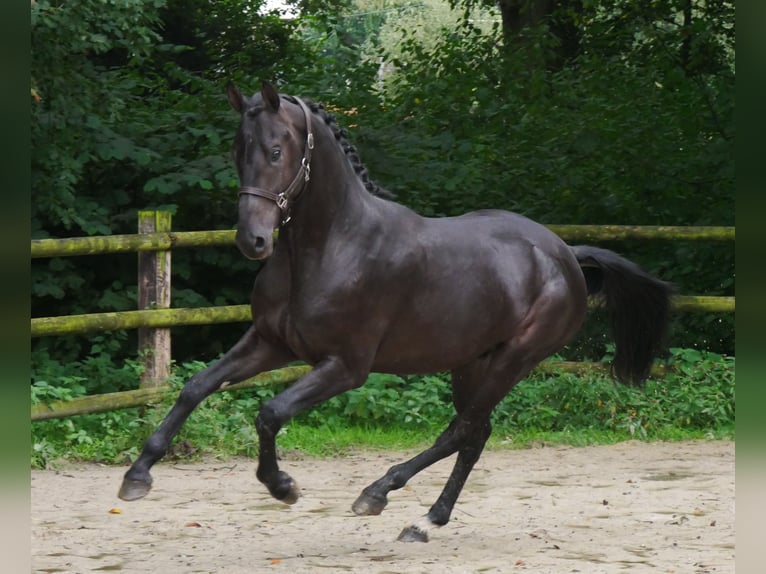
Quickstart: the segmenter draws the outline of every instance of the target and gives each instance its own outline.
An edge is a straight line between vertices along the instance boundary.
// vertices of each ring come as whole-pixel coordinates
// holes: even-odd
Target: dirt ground
[[[485,452],[468,481],[449,524],[432,532],[428,544],[396,542],[400,530],[424,514],[440,492],[454,460],[444,460],[412,479],[408,487],[390,494],[388,506],[381,516],[357,517],[350,506],[364,486],[412,453],[361,452],[334,459],[291,457],[280,464],[301,486],[302,498],[291,508],[272,500],[254,476],[255,461],[246,459],[199,463],[158,463],[153,471],[154,489],[145,499],[128,504],[115,497],[125,468],[84,464],[54,471],[32,471],[32,568],[34,572],[81,572],[102,571],[177,573],[310,573],[431,574],[495,572],[576,573],[652,572],[693,574],[734,573],[734,442],[723,441],[645,444],[633,441],[612,446],[577,448],[545,446],[526,450],[495,450]]]

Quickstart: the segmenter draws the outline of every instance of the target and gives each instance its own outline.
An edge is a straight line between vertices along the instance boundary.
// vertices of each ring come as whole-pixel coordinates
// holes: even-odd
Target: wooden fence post
[[[171,278],[171,251],[139,251],[138,256],[138,310],[170,308]],[[139,359],[145,367],[140,382],[140,388],[151,388],[163,385],[170,374],[171,353],[171,336],[169,328],[138,328],[138,343]],[[138,234],[170,232],[172,213],[163,211],[138,211]]]

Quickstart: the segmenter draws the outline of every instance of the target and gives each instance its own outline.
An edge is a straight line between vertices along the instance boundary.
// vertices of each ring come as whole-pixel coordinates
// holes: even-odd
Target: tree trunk
[[[690,64],[691,56],[692,28],[692,0],[686,0],[686,1],[683,7],[683,21],[681,30],[682,40],[680,51],[680,59],[682,68],[688,73]]]
[[[504,44],[509,55],[514,52],[514,48],[521,48],[535,61],[542,57],[544,67],[558,69],[567,61],[579,56],[581,37],[578,21],[583,11],[582,0],[562,0],[558,2],[551,0],[496,0],[501,13]],[[535,57],[534,47],[529,45],[530,37],[523,32],[542,24],[547,24],[549,33],[556,40],[556,47]]]

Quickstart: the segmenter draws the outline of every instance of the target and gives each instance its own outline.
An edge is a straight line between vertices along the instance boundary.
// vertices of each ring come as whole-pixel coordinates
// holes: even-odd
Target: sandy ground
[[[336,459],[290,458],[280,463],[300,484],[303,497],[292,508],[273,501],[254,476],[255,460],[160,463],[153,469],[154,489],[145,499],[128,504],[115,497],[125,467],[82,465],[56,471],[32,471],[32,568],[34,572],[81,572],[102,571],[177,573],[326,573],[361,572],[372,574],[523,572],[548,573],[581,573],[658,572],[693,574],[734,573],[734,443],[726,441],[647,444],[633,441],[616,445],[580,448],[553,447],[485,452],[468,481],[449,524],[432,532],[428,544],[396,542],[400,530],[424,514],[438,495],[451,468],[452,458],[437,464],[412,479],[408,487],[390,494],[388,507],[380,516],[356,517],[349,507],[364,486],[412,453],[362,452]]]

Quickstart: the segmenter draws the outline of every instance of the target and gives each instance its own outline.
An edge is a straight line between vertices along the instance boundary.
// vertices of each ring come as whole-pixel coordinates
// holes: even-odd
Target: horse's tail
[[[588,294],[602,297],[611,320],[616,347],[612,368],[612,372],[617,379],[626,384],[641,385],[649,375],[653,361],[662,348],[668,328],[673,289],[671,285],[648,274],[634,263],[609,250],[588,246],[572,246],[572,250],[585,276]]]

